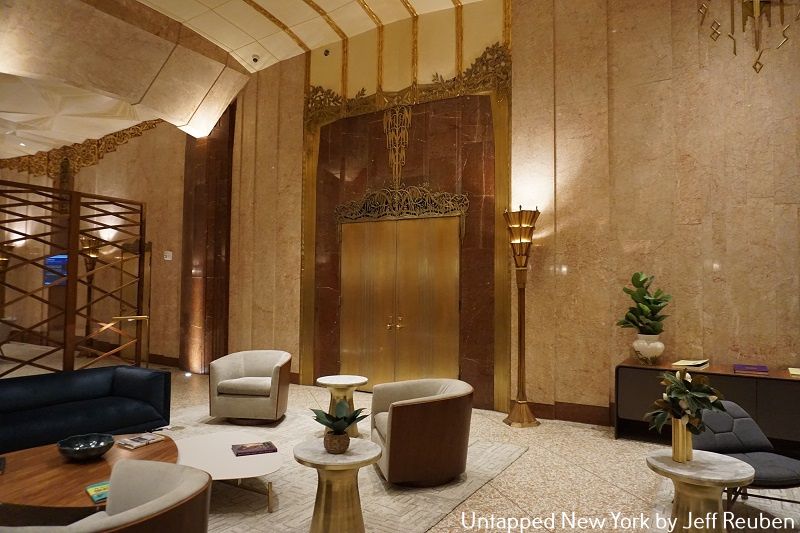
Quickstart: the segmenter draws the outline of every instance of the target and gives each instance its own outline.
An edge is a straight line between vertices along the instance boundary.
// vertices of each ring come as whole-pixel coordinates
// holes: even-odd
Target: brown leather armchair
[[[371,427],[371,439],[382,447],[383,453],[377,465],[386,480],[392,483],[420,486],[433,486],[445,483],[465,472],[472,410],[473,388],[465,382],[453,379],[421,379],[374,385],[373,389]]]

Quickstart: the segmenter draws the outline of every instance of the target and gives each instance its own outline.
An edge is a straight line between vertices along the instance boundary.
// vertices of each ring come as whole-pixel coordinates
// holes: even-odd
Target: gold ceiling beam
[[[298,46],[305,52],[309,52],[310,48],[284,23],[264,8],[259,4],[253,0],[244,0],[247,4],[269,20],[295,41]]]
[[[384,26],[381,20],[367,3],[366,0],[357,0],[360,6],[373,22],[376,26],[378,35],[377,36],[377,91],[378,93],[382,92],[383,78],[383,59],[384,37]]]
[[[341,94],[347,95],[348,87],[347,83],[348,71],[348,60],[349,52],[348,43],[349,43],[347,35],[330,16],[326,11],[313,0],[304,0],[304,2],[318,13],[334,31],[340,39],[342,44],[341,82],[340,80]]]
[[[463,70],[463,6],[461,0],[451,0],[455,8],[456,26],[456,75],[460,76]]]
[[[418,82],[418,22],[419,16],[415,9],[409,0],[401,0],[401,1],[411,17],[412,23],[412,89],[415,90]]]

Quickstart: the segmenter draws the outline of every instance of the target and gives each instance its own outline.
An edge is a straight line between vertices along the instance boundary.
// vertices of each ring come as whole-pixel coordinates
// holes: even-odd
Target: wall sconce
[[[526,394],[525,347],[525,289],[533,235],[535,224],[540,214],[539,210],[523,210],[521,205],[520,210],[510,212],[506,209],[504,216],[508,229],[509,240],[515,264],[518,293],[517,307],[518,311],[518,373],[517,394],[516,398],[511,400],[511,408],[509,414],[503,421],[511,427],[534,427],[540,424],[534,415],[527,400]]]

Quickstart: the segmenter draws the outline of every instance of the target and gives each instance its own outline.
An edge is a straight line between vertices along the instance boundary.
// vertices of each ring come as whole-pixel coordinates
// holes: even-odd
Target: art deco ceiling
[[[453,8],[457,4],[468,4],[481,0],[138,0],[182,23],[231,53],[252,73],[280,61],[328,44],[369,31],[379,25],[384,25],[417,15]],[[254,54],[259,59],[253,62]]]
[[[8,158],[31,154],[105,135],[157,117],[142,108],[136,108],[125,102],[82,89],[59,83],[20,77],[0,73],[0,158]]]

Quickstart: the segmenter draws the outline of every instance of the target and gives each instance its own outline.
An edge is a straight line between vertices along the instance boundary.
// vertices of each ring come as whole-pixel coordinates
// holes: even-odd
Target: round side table
[[[382,452],[381,447],[371,441],[359,439],[351,440],[349,449],[344,454],[329,454],[324,448],[322,439],[313,439],[294,446],[294,457],[300,464],[316,469],[318,474],[318,485],[310,532],[315,533],[340,532],[361,533],[365,531],[358,487],[358,473],[360,468],[377,462]]]
[[[670,448],[648,454],[647,459],[648,467],[655,472],[672,480],[675,491],[672,510],[672,518],[677,520],[673,531],[726,533],[723,521],[722,492],[725,487],[736,487],[749,485],[754,477],[754,469],[747,463],[725,455],[699,450],[693,451],[693,460],[683,463],[673,462]]]
[[[328,414],[334,415],[336,405],[339,401],[343,400],[347,401],[351,414],[354,410],[353,397],[353,393],[356,388],[365,384],[369,381],[365,376],[349,375],[332,375],[318,378],[316,383],[329,389],[331,396]],[[348,436],[352,437],[359,437],[359,432],[356,422],[347,429]]]

